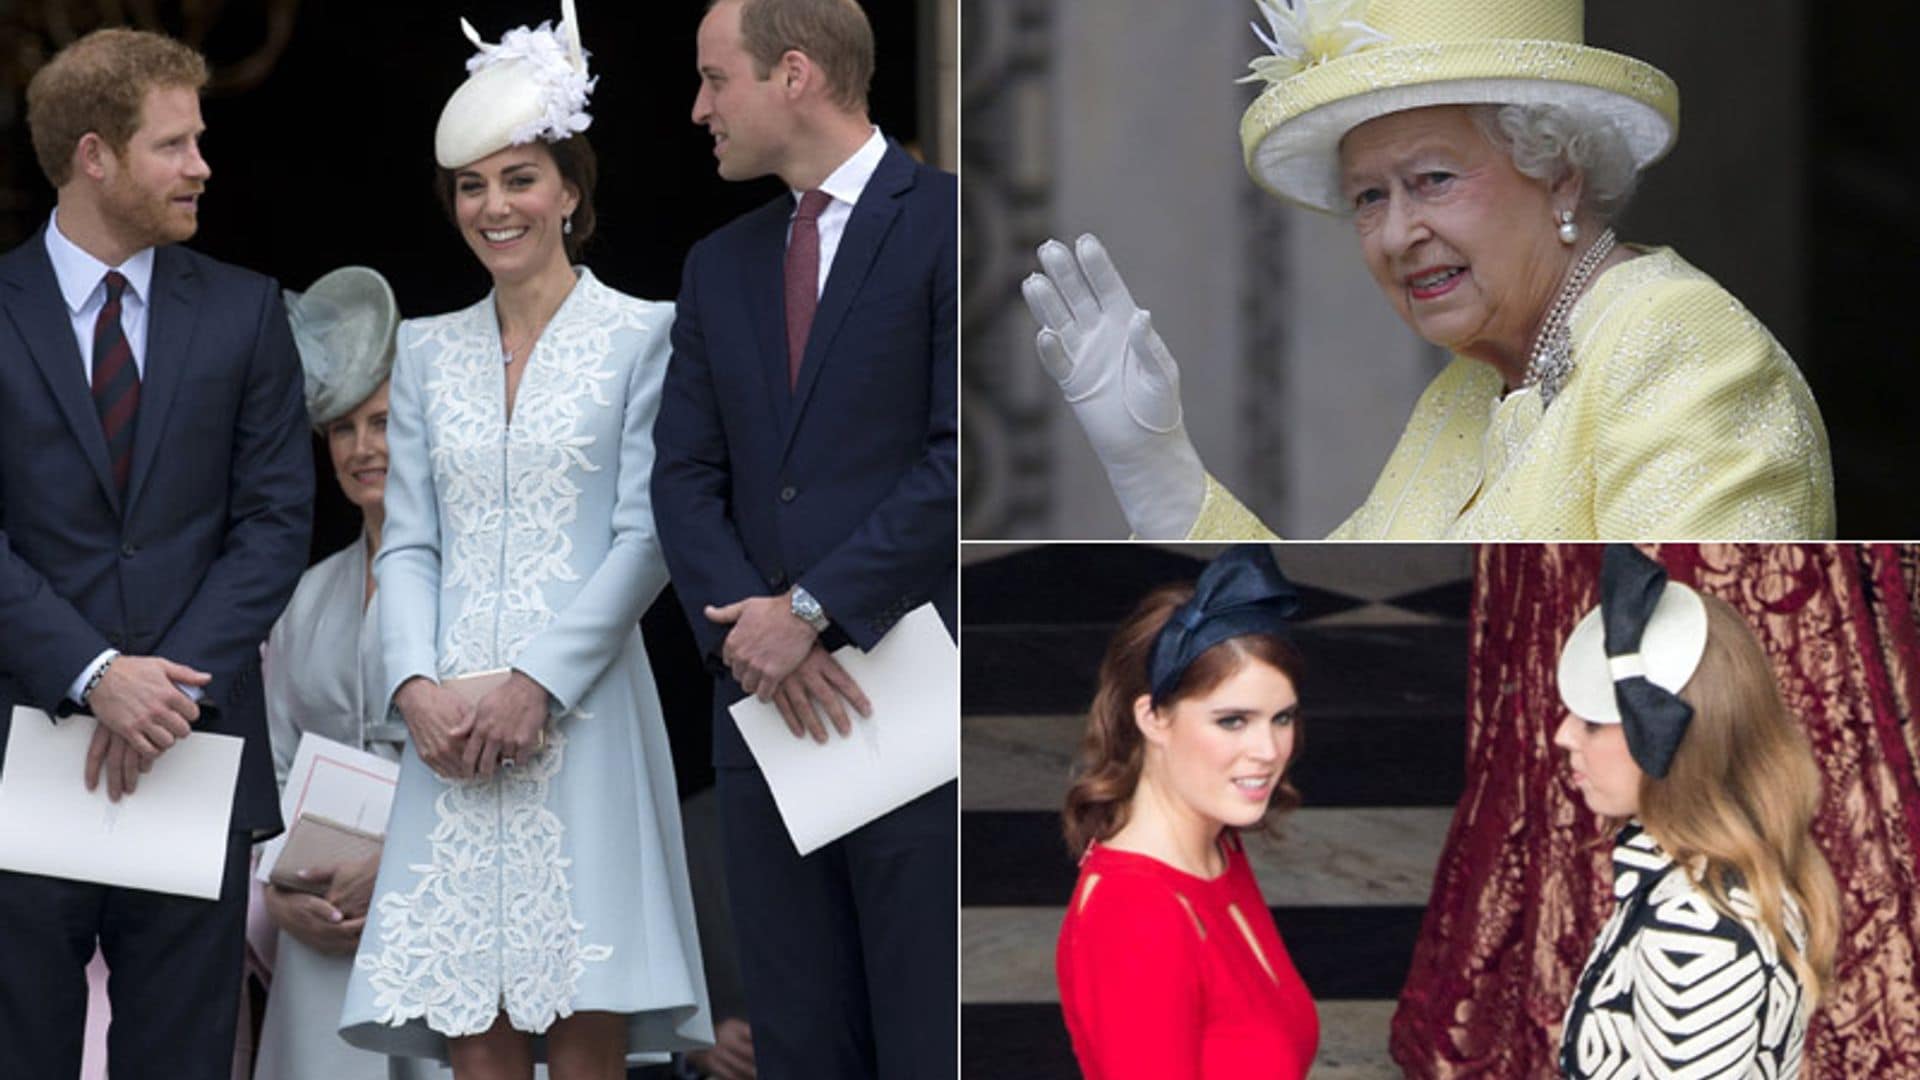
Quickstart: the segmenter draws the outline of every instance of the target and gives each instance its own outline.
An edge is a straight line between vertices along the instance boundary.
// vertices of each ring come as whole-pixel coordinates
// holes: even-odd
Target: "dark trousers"
[[[88,995],[86,968],[98,943],[109,969],[108,992],[113,1014],[108,1034],[109,1073],[114,1080],[227,1080],[232,1071],[236,1021],[243,971],[249,840],[244,832],[230,837],[220,899],[215,901],[0,871],[0,1078],[76,1078],[81,1066]]]
[[[729,889],[758,1073],[763,1080],[953,1078],[957,1072],[957,784],[948,783],[804,858],[797,855],[761,772],[752,768],[717,769]]]

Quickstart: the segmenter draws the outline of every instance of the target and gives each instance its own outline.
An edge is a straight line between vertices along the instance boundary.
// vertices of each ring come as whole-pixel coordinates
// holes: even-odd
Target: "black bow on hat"
[[[1615,696],[1630,754],[1646,774],[1663,779],[1693,716],[1693,708],[1674,692],[1649,681],[1639,655],[1643,634],[1665,590],[1667,575],[1663,567],[1631,544],[1609,544],[1604,554],[1601,581],[1601,604],[1605,651],[1613,677]]]
[[[1152,699],[1157,706],[1166,702],[1190,664],[1210,647],[1230,638],[1250,634],[1286,634],[1290,618],[1299,608],[1298,594],[1276,565],[1267,546],[1258,544],[1242,544],[1229,548],[1205,569],[1196,583],[1193,597],[1176,609],[1159,632],[1150,651],[1148,669]]]

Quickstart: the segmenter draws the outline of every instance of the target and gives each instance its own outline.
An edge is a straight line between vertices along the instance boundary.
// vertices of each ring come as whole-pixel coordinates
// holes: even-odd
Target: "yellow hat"
[[[1677,140],[1679,91],[1670,77],[1640,60],[1584,45],[1584,0],[1257,0],[1271,34],[1254,28],[1271,53],[1254,60],[1246,80],[1269,83],[1242,116],[1241,135],[1247,169],[1259,185],[1284,200],[1331,213],[1344,208],[1338,185],[1338,147],[1347,133],[1362,123],[1393,112],[1444,104],[1547,104],[1568,106],[1607,117],[1624,137],[1639,169],[1663,157]]]

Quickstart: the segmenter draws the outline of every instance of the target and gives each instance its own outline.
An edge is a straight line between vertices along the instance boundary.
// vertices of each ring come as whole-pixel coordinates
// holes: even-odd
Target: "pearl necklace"
[[[1615,232],[1610,228],[1603,232],[1574,265],[1550,308],[1532,348],[1522,387],[1538,387],[1544,407],[1556,397],[1574,368],[1569,321],[1571,309],[1596,268],[1612,251],[1616,243]]]

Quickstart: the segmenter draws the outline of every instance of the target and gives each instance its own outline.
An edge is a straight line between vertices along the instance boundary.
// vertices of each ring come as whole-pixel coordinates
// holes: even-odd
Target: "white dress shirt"
[[[57,208],[45,229],[45,246],[68,312],[87,384],[91,386],[95,324],[106,301],[105,275],[115,269],[129,282],[121,295],[121,325],[139,375],[144,381],[150,290],[155,259],[153,247],[144,248],[116,267],[111,267],[73,243],[60,231]],[[118,650],[108,648],[86,665],[70,685],[68,699],[83,705],[82,693],[95,672],[110,659],[119,655]],[[182,690],[197,702],[202,695],[198,688],[182,686]]]
[[[868,140],[820,184],[820,189],[831,197],[817,222],[820,245],[816,298],[823,293],[830,269],[854,206],[875,172],[886,150],[886,140],[876,125]],[[795,207],[789,218],[789,243],[791,238],[791,223],[798,210],[798,202],[804,192],[794,190]]]
[[[46,248],[67,309],[89,386],[92,376],[94,325],[106,300],[105,274],[116,269],[129,281],[121,299],[121,324],[140,376],[144,379],[150,290],[156,253],[152,247],[142,249],[118,267],[110,267],[69,240],[60,230],[57,209],[45,231]]]

